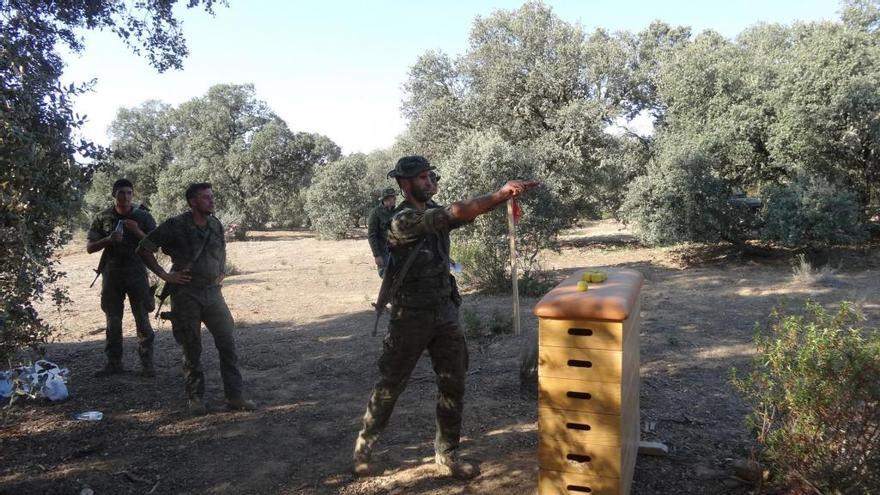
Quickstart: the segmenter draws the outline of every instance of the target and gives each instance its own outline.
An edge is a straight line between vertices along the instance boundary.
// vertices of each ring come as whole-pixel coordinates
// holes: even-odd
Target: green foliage
[[[859,239],[857,224],[865,219],[851,219],[850,198],[854,198],[856,214],[862,218],[870,206],[879,202],[880,162],[877,144],[880,140],[880,87],[880,38],[876,29],[878,2],[858,0],[845,3],[841,23],[828,22],[792,25],[755,25],[730,40],[708,30],[661,53],[655,73],[657,106],[657,135],[649,147],[649,160],[660,162],[666,150],[684,142],[704,158],[705,174],[718,179],[732,191],[765,191],[774,195],[772,201],[780,205],[785,195],[793,205],[800,189],[783,192],[788,184],[806,175],[816,185],[823,179],[836,185],[838,193],[832,210],[813,209],[816,215],[778,210],[772,214],[764,237],[784,240],[787,244],[836,242],[834,232],[843,234],[846,242]],[[662,235],[672,242],[676,240],[712,240],[699,225]],[[652,197],[644,194],[646,179],[633,182],[639,190],[630,190],[628,210],[641,209],[648,216],[652,207],[632,200]],[[751,229],[738,227],[719,237],[739,243],[751,236]],[[801,220],[806,216],[810,225],[823,226],[817,240],[802,232]],[[666,167],[686,166],[686,161],[665,164]],[[703,223],[704,216],[688,217]],[[814,193],[826,187],[811,186]]]
[[[484,317],[474,309],[469,307],[465,307],[462,312],[462,320],[466,336],[477,348],[479,352],[484,352],[491,343],[505,336],[513,334],[513,318],[511,314],[506,314],[498,308],[493,308],[488,317]]]
[[[305,209],[305,193],[315,169],[340,157],[340,148],[324,136],[302,132],[294,132],[255,95],[253,85],[215,85],[204,96],[186,102],[175,108],[159,102],[148,102],[137,108],[121,109],[111,127],[113,156],[109,167],[100,174],[87,197],[87,211],[91,212],[105,207],[113,178],[124,176],[133,180],[139,198],[153,207],[155,216],[162,219],[186,209],[183,191],[192,182],[211,182],[216,190],[220,215],[226,223],[234,223],[245,229],[263,228],[268,223],[285,227],[302,225],[308,221]]]
[[[306,195],[306,207],[312,227],[325,239],[343,239],[351,229],[358,227],[377,203],[375,198],[376,190],[392,186],[385,175],[392,166],[385,161],[389,159],[387,151],[377,151],[369,155],[361,154],[353,154],[319,168]]]
[[[880,185],[880,97],[880,32],[849,28],[836,22],[793,27],[792,36],[796,41],[786,55],[787,63],[778,87],[771,93],[778,116],[769,148],[777,157],[810,174],[821,175],[835,182],[843,182],[854,192],[861,209],[880,201],[877,190]]]
[[[853,192],[830,183],[820,177],[815,177],[802,174],[789,184],[768,187],[762,194],[765,200],[761,233],[763,239],[775,241],[787,246],[821,246],[852,243],[866,239],[866,232],[863,225],[856,196]]]
[[[635,234],[645,243],[663,245],[686,241],[716,242],[722,240],[738,240],[745,220],[743,211],[729,203],[732,192],[731,187],[713,173],[710,159],[686,143],[674,147],[672,146],[648,165],[646,175],[638,177],[630,186],[620,212],[623,219],[633,226]]]
[[[767,328],[757,327],[755,339],[757,351],[751,372],[742,378],[733,370],[733,383],[753,405],[753,411],[748,418],[763,449],[763,455],[780,482],[789,482],[795,485],[806,483],[820,493],[869,493],[880,485],[880,331],[857,326],[864,318],[847,303],[841,303],[836,314],[828,314],[820,305],[810,302],[805,306],[803,314],[792,316],[779,307],[772,315],[773,320]]]
[[[553,174],[545,160],[550,156],[545,150],[510,145],[497,133],[473,132],[464,138],[448,161],[438,162],[438,168],[443,178],[440,184],[439,201],[449,203],[458,199],[474,197],[499,188],[507,178],[527,177],[545,181]],[[454,231],[455,259],[463,264],[462,281],[471,287],[506,293],[510,288],[509,259],[509,234],[505,205],[475,219],[473,224]],[[540,265],[539,255],[541,250],[556,247],[556,234],[569,224],[579,208],[562,189],[548,185],[529,192],[519,201],[524,215],[517,224],[517,261],[519,274],[526,279],[532,277]]]
[[[557,232],[579,218],[600,216],[600,209],[617,207],[624,186],[646,165],[647,151],[638,149],[635,138],[616,138],[604,131],[616,119],[659,108],[654,81],[659,57],[690,36],[688,29],[673,29],[658,22],[636,37],[628,33],[609,34],[601,29],[586,35],[581,26],[563,21],[542,3],[530,2],[515,10],[500,10],[487,17],[474,20],[468,52],[457,58],[431,51],[422,56],[410,70],[403,110],[411,122],[401,143],[408,153],[423,153],[437,165],[443,178],[440,189],[441,201],[449,202],[487,193],[512,178],[534,178],[543,181],[543,187],[524,198],[525,216],[517,233],[523,277],[530,277],[539,264],[538,250],[555,247]],[[474,226],[456,234],[456,242],[463,256],[474,260],[465,265],[465,280],[475,285],[504,291],[509,286],[507,232],[503,209],[478,219]]]
[[[77,137],[85,119],[73,113],[72,101],[92,84],[62,86],[58,83],[64,67],[56,47],[62,43],[75,52],[83,48],[77,29],[107,29],[117,33],[126,44],[137,52],[144,52],[152,65],[161,71],[180,67],[186,49],[179,25],[172,12],[175,1],[133,4],[111,1],[68,1],[41,2],[6,0],[0,6],[3,20],[0,24],[0,200],[0,362],[6,362],[25,346],[38,347],[48,337],[49,329],[36,312],[34,302],[43,298],[47,290],[52,290],[52,298],[58,305],[66,300],[65,291],[51,287],[64,275],[56,270],[53,255],[67,240],[86,185],[94,169],[105,158],[105,150]],[[202,5],[210,11],[214,0],[188,0],[188,7]],[[89,164],[77,163],[77,157],[84,157]]]

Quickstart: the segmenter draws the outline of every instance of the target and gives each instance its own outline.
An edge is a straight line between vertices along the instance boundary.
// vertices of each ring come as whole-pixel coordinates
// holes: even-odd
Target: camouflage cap
[[[401,157],[397,162],[394,169],[387,173],[387,178],[412,178],[427,170],[434,170],[436,167],[431,166],[429,161],[422,156],[414,155]]]
[[[387,197],[396,197],[396,191],[392,188],[385,188],[381,193],[378,198],[379,202],[383,200]]]

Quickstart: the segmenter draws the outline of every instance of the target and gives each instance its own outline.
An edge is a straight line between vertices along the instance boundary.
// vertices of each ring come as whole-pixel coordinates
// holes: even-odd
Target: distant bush
[[[687,241],[714,242],[725,240],[738,243],[744,238],[745,218],[743,209],[735,206],[729,201],[734,192],[727,183],[713,173],[709,157],[696,150],[682,147],[678,149],[663,150],[655,161],[648,164],[646,174],[635,179],[627,191],[620,213],[624,221],[632,226],[637,237],[647,244],[664,245]]]
[[[865,330],[857,326],[864,318],[847,303],[841,303],[836,314],[828,314],[818,303],[808,302],[802,315],[787,315],[782,307],[774,310],[769,328],[757,327],[755,339],[757,351],[751,372],[742,378],[733,370],[733,383],[752,404],[753,412],[747,417],[763,450],[763,459],[771,469],[777,483],[789,485],[808,485],[815,493],[870,493],[880,485],[880,331],[876,329]]]
[[[778,242],[784,245],[795,247],[854,243],[865,239],[867,235],[861,217],[856,195],[851,191],[837,186],[820,177],[805,175],[800,175],[789,184],[770,187],[762,194],[765,199],[765,206],[762,212],[763,222],[761,233],[763,239]]]

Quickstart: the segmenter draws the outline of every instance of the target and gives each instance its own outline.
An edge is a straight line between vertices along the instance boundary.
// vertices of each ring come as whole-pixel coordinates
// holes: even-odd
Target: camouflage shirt
[[[384,205],[380,204],[371,211],[368,221],[368,240],[374,257],[385,256],[388,251],[385,237],[394,209],[385,207]]]
[[[224,232],[221,222],[212,216],[208,216],[206,225],[200,226],[195,223],[192,212],[186,212],[166,220],[141,241],[140,247],[153,253],[160,248],[172,259],[172,271],[178,271],[188,269],[192,278],[188,285],[194,287],[206,287],[219,284],[225,269],[226,258]],[[199,255],[198,250],[205,244],[203,252]]]
[[[449,271],[450,231],[467,223],[454,221],[450,216],[449,207],[440,206],[432,202],[426,205],[426,210],[419,210],[407,201],[403,201],[394,211],[387,235],[393,266],[401,267],[421,239],[425,240],[393,299],[393,304],[406,307],[427,308],[443,304],[452,294],[454,281]]]
[[[111,243],[104,248],[107,257],[102,271],[103,275],[120,272],[133,271],[145,272],[145,268],[141,259],[135,252],[140,240],[131,232],[124,228],[122,241]],[[92,241],[97,241],[107,237],[113,232],[119,220],[131,219],[137,221],[139,228],[145,233],[149,233],[157,227],[155,221],[148,211],[140,208],[132,208],[127,215],[119,215],[113,206],[96,215],[87,234],[87,240]]]

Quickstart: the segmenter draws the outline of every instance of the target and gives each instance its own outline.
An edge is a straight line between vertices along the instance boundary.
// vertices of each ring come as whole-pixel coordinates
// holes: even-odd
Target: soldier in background
[[[373,389],[356,443],[353,456],[354,470],[357,475],[369,475],[372,449],[389,419],[397,399],[404,389],[413,369],[424,350],[428,350],[437,379],[438,392],[436,412],[435,463],[447,474],[459,479],[470,479],[480,474],[477,466],[458,457],[466,371],[468,364],[468,349],[459,323],[458,310],[461,300],[449,267],[450,231],[471,221],[502,203],[537,186],[535,181],[509,181],[496,192],[443,207],[431,202],[430,197],[436,190],[436,181],[430,176],[434,168],[423,156],[404,156],[387,175],[396,179],[406,199],[394,210],[387,237],[392,263],[383,285],[401,276],[398,292],[391,294],[391,318],[382,354],[378,362],[380,377]],[[400,272],[405,265],[409,267],[405,273]]]
[[[112,189],[114,205],[101,212],[95,217],[87,234],[87,253],[103,250],[97,271],[97,276],[102,276],[101,307],[106,317],[106,337],[105,352],[107,359],[106,365],[94,374],[99,377],[126,372],[122,364],[123,351],[122,323],[125,297],[128,296],[131,311],[135,321],[138,343],[138,348],[143,374],[149,377],[155,376],[153,361],[154,332],[150,323],[149,314],[154,308],[154,297],[149,285],[146,270],[142,261],[135,252],[139,242],[156,227],[156,222],[145,207],[137,208],[132,207],[133,183],[123,178],[114,182]]]
[[[385,238],[392,211],[394,210],[396,202],[396,191],[392,188],[386,188],[378,199],[380,202],[371,212],[368,219],[368,240],[377,268],[379,276],[383,277],[386,268],[389,260],[389,253]]]
[[[205,380],[201,362],[202,343],[201,338],[201,325],[203,321],[213,337],[219,355],[221,376],[228,408],[238,410],[255,410],[257,404],[244,398],[242,376],[239,370],[233,333],[234,320],[221,292],[221,283],[225,273],[226,252],[223,225],[213,215],[215,208],[212,186],[207,183],[196,183],[189,186],[184,194],[191,210],[166,220],[140,242],[138,250],[146,266],[170,286],[172,334],[183,350],[183,366],[189,413],[200,416],[208,411],[204,401]],[[173,259],[171,269],[168,273],[159,265],[153,253],[160,248]]]

